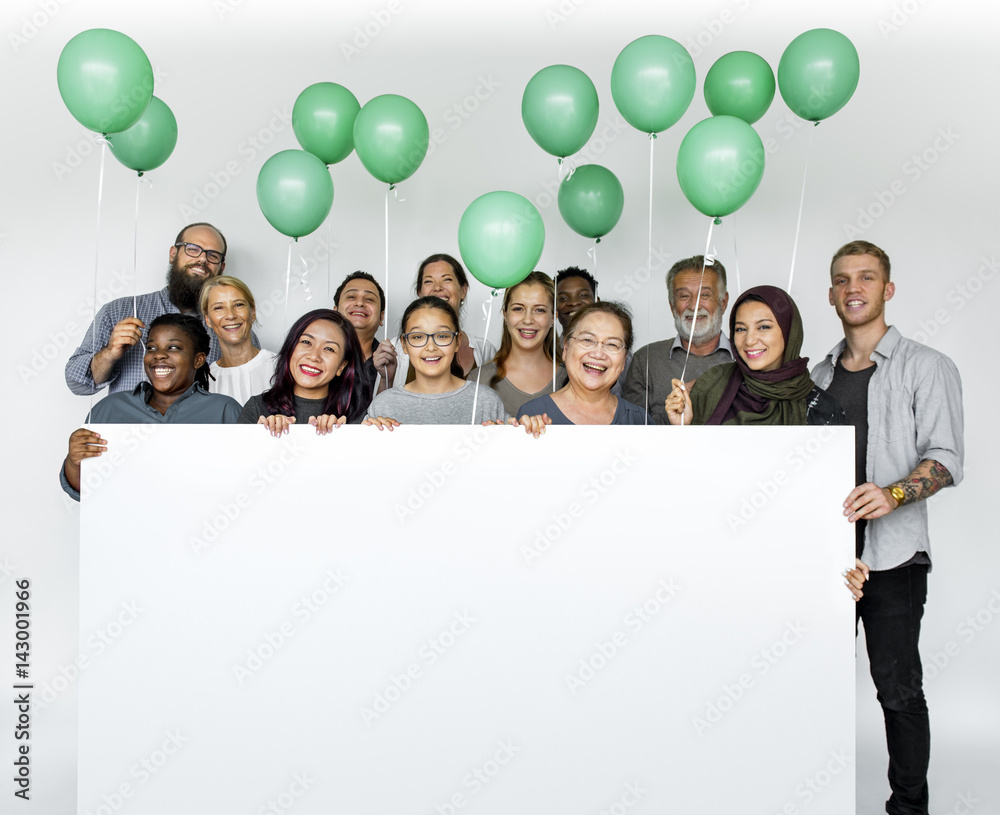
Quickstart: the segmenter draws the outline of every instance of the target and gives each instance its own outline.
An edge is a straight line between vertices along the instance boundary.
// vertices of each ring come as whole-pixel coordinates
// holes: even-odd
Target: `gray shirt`
[[[946,468],[956,485],[963,479],[964,445],[964,424],[961,381],[958,370],[950,358],[933,349],[901,336],[891,325],[870,358],[877,365],[868,385],[868,427],[866,474],[868,481],[884,487],[906,477],[923,460],[935,460]],[[873,570],[887,570],[906,563],[918,552],[930,553],[926,501],[919,501],[899,508],[867,524],[863,558]],[[817,387],[826,388],[832,380],[836,363],[846,346],[843,339],[811,373]]]
[[[536,393],[528,393],[519,389],[506,378],[500,380],[494,385],[490,385],[490,380],[496,372],[496,366],[495,362],[489,362],[480,369],[481,373],[475,371],[470,374],[470,381],[475,381],[478,374],[480,384],[491,388],[497,392],[503,401],[504,408],[510,416],[518,417],[523,414],[519,411],[525,403],[541,396],[552,393],[554,389],[551,382]],[[563,366],[558,366],[556,376],[557,380],[565,376]]]
[[[524,405],[524,413],[531,416],[547,414],[553,425],[572,425],[576,424],[564,414],[555,402],[550,393]],[[611,425],[633,425],[642,426],[649,423],[649,417],[643,409],[619,397]]]
[[[685,365],[686,350],[678,336],[672,339],[652,343],[641,348],[636,352],[625,376],[624,398],[638,406],[647,408],[657,425],[669,425],[664,404],[672,389],[671,379],[680,378]],[[703,356],[692,353],[688,359],[685,379],[689,382],[716,365],[733,361],[733,354],[728,337],[723,332],[719,338],[719,344],[715,351]],[[647,375],[647,358],[648,362],[648,380]]]
[[[475,401],[475,424],[485,421],[506,421],[508,417],[501,399],[497,393],[484,385],[476,386],[475,381],[467,381],[457,390],[444,393],[427,394],[410,392],[404,387],[396,387],[383,391],[373,399],[367,414],[369,418],[381,417],[392,418],[403,424],[469,424],[473,422],[473,406]]]

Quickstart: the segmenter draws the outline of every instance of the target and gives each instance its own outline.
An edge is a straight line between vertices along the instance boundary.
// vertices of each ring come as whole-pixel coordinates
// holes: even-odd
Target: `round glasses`
[[[600,342],[590,337],[579,337],[571,336],[567,338],[575,341],[581,349],[589,352],[601,346],[605,352],[611,355],[616,355],[622,353],[625,349],[624,344],[617,340],[611,339]]]

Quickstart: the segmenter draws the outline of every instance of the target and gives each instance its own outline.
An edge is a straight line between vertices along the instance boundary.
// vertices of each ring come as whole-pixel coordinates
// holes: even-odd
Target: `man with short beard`
[[[65,370],[65,379],[71,391],[79,395],[91,395],[107,385],[110,392],[131,391],[145,379],[143,364],[146,326],[163,313],[189,313],[197,315],[200,291],[205,280],[220,275],[225,267],[227,244],[221,232],[209,223],[194,223],[182,229],[169,251],[167,286],[159,291],[132,297],[122,297],[108,303],[100,309],[94,323],[87,330],[80,345],[67,362]],[[211,344],[209,364],[220,357],[218,338],[209,330]],[[259,346],[255,335],[253,342]]]
[[[657,424],[669,425],[664,404],[672,389],[672,380],[680,378],[683,370],[688,389],[696,378],[713,366],[734,360],[729,339],[721,330],[728,301],[726,270],[720,261],[714,260],[705,265],[704,256],[698,255],[677,262],[669,269],[666,279],[669,303],[677,331],[676,337],[647,345],[636,351],[625,378],[624,398],[637,405],[646,407]]]

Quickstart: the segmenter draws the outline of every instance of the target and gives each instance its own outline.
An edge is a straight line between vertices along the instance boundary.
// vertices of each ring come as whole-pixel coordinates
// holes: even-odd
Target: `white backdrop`
[[[65,43],[82,29],[110,26],[134,37],[147,52],[156,72],[156,92],[177,115],[180,136],[174,155],[142,190],[137,244],[133,247],[135,175],[108,161],[97,280],[98,298],[161,287],[168,246],[179,228],[197,217],[223,228],[231,244],[228,271],[246,278],[262,302],[280,301],[287,242],[265,223],[253,191],[258,169],[272,152],[296,146],[289,121],[292,104],[301,89],[320,80],[341,82],[362,101],[390,91],[414,99],[443,137],[414,177],[400,186],[405,201],[391,203],[391,300],[406,301],[418,261],[433,251],[457,252],[457,220],[476,196],[494,189],[512,189],[535,201],[548,233],[539,269],[588,264],[589,243],[562,224],[554,204],[555,161],[531,141],[520,120],[520,94],[535,71],[557,61],[578,66],[596,82],[602,120],[583,156],[612,168],[625,187],[626,210],[616,230],[599,245],[597,272],[604,297],[623,297],[636,309],[638,342],[670,336],[662,274],[674,259],[702,251],[707,220],[693,211],[678,189],[673,164],[681,137],[706,111],[700,83],[714,59],[731,50],[754,50],[775,66],[786,44],[803,30],[824,25],[844,32],[858,46],[862,78],[853,100],[813,133],[794,294],[807,324],[805,350],[814,360],[827,352],[841,334],[826,300],[828,257],[858,230],[890,253],[898,292],[887,313],[904,334],[925,340],[953,357],[964,375],[969,460],[966,483],[933,499],[931,533],[935,559],[922,643],[935,744],[931,770],[933,805],[943,812],[966,806],[964,799],[1000,805],[1000,790],[988,769],[998,761],[999,556],[988,519],[987,482],[978,475],[998,451],[985,409],[996,394],[978,371],[989,370],[982,327],[998,284],[995,134],[1000,120],[993,97],[984,91],[1000,79],[994,41],[1000,14],[992,4],[782,2],[759,0],[652,9],[601,0],[510,4],[487,12],[479,3],[286,3],[281,10],[258,1],[181,2],[153,11],[146,5],[111,1],[14,0],[0,12],[0,97],[6,114],[1,154],[0,262],[12,307],[3,326],[9,426],[13,427],[2,482],[8,524],[2,552],[3,603],[15,578],[29,576],[39,588],[35,676],[50,680],[68,671],[76,656],[77,510],[56,488],[55,475],[69,436],[89,402],[68,393],[62,366],[90,320],[93,292],[98,155],[92,139],[69,115],[58,96],[54,66]],[[715,231],[717,252],[743,286],[787,281],[810,128],[798,124],[778,97],[756,128],[764,140],[773,140],[761,188],[737,215]],[[689,47],[699,76],[699,93],[676,127],[659,137],[655,165],[653,264],[647,262],[648,139],[620,123],[610,96],[609,75],[617,52],[639,35],[668,34]],[[332,170],[336,195],[328,233],[326,227],[300,243],[313,266],[313,300],[295,290],[288,308],[293,316],[325,300],[327,257],[334,284],[356,267],[384,276],[384,187],[367,175],[354,154]],[[37,737],[52,749],[48,811],[63,811],[76,727],[73,683],[36,717]],[[880,714],[863,676],[859,694],[859,794],[873,813],[885,793]],[[282,306],[261,309],[260,337],[276,348],[282,332]],[[479,305],[488,293],[476,285],[466,310],[466,327],[482,326]],[[192,466],[215,467],[220,463],[192,451]],[[500,488],[490,505],[508,503],[516,490]],[[42,433],[19,432],[26,418]]]

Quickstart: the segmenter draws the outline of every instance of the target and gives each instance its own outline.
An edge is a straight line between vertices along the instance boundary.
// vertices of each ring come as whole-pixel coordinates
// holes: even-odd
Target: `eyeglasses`
[[[175,244],[175,248],[183,248],[188,257],[197,258],[204,254],[208,263],[215,264],[221,263],[224,259],[224,254],[214,250],[205,249],[197,244],[180,242]]]
[[[428,339],[433,338],[434,344],[439,347],[445,347],[450,346],[458,335],[458,332],[444,331],[429,334],[422,332],[413,332],[402,334],[403,338],[409,346],[416,348],[427,346]]]
[[[567,340],[573,339],[580,348],[587,352],[595,350],[599,345],[607,354],[616,355],[622,353],[625,349],[624,344],[617,340],[611,339],[600,342],[589,337],[585,337],[579,338],[571,335]]]

